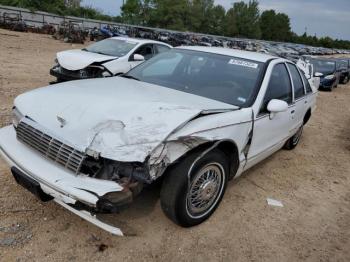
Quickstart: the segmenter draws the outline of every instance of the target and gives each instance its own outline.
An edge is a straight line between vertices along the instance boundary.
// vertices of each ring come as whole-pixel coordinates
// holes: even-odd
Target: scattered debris
[[[267,201],[268,205],[273,206],[280,207],[284,207],[281,201],[276,200],[271,198],[267,198]]]
[[[103,244],[98,245],[98,251],[101,252],[105,251],[108,247],[108,245],[101,243]]]
[[[0,246],[9,246],[14,245],[16,241],[15,238],[10,237],[6,237],[8,238],[0,239]]]

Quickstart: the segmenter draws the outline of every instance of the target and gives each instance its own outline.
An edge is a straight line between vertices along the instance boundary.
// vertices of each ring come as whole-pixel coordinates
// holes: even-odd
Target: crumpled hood
[[[29,117],[43,127],[81,151],[89,149],[96,151],[104,157],[121,161],[144,161],[148,154],[174,130],[199,114],[204,110],[231,109],[236,109],[236,107],[210,99],[158,86],[120,77],[113,78],[82,80],[59,84],[37,89],[21,95],[15,99],[15,106],[25,115]],[[64,119],[65,124],[62,128],[57,118]]]
[[[68,70],[80,70],[96,62],[103,62],[113,60],[118,58],[114,56],[103,55],[78,49],[76,50],[71,50],[59,52],[57,54],[57,59],[60,65],[64,68]]]

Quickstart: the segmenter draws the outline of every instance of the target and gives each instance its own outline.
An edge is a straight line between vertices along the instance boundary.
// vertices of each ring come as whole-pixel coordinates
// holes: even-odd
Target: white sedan
[[[121,77],[77,81],[63,83],[31,91],[15,98],[13,114],[13,125],[0,129],[0,153],[9,164],[17,182],[45,201],[52,199],[76,214],[110,232],[121,235],[120,229],[100,221],[94,215],[100,212],[115,213],[131,202],[144,186],[162,178],[162,186],[160,196],[161,206],[167,216],[177,224],[187,227],[199,224],[209,217],[218,206],[225,192],[228,180],[238,177],[245,171],[281,148],[293,149],[299,142],[304,126],[309,120],[315,107],[316,95],[306,78],[292,62],[280,58],[257,53],[220,48],[202,47],[179,47],[159,55],[140,65]]]
[[[107,77],[114,76],[128,72],[130,69],[160,53],[168,51],[172,47],[169,45],[161,42],[149,40],[131,38],[117,37],[113,37],[95,43],[83,49],[68,50],[57,53],[55,64],[50,71],[50,74],[56,77],[58,82],[81,79]]]

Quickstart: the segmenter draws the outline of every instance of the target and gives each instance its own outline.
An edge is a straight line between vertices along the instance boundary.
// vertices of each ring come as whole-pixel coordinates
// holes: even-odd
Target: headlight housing
[[[106,70],[107,71],[103,71],[102,74],[103,77],[111,77],[112,75],[110,72]]]
[[[17,128],[18,125],[21,120],[24,116],[16,107],[13,107],[12,114],[12,123],[15,128]]]
[[[334,76],[336,75],[331,74],[333,75],[329,75],[325,76],[325,79],[330,80],[336,77]]]

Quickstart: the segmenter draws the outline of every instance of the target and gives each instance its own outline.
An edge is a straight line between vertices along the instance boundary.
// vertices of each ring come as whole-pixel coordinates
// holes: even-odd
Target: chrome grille
[[[72,147],[67,145],[35,128],[22,121],[19,124],[17,128],[17,138],[21,141],[38,151],[46,157],[61,165],[77,174],[80,170],[82,164],[85,158],[85,154],[81,152],[76,150]]]

